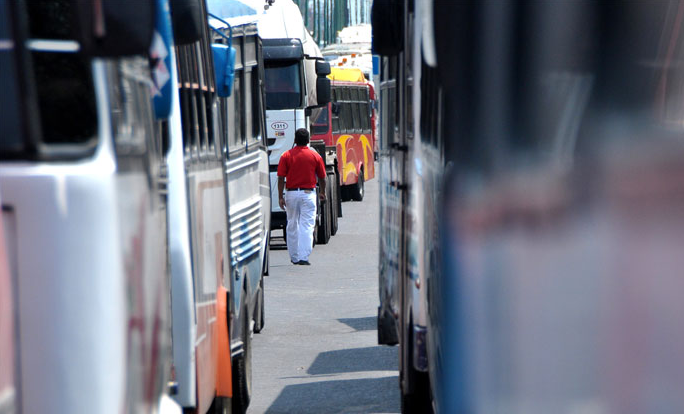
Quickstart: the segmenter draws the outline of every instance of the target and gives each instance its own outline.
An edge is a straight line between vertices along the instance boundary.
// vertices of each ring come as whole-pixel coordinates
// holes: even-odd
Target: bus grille
[[[263,238],[262,203],[260,197],[258,199],[233,211],[230,211],[230,246],[231,250],[230,255],[233,266],[237,265],[245,261],[253,255],[259,252],[262,244]]]

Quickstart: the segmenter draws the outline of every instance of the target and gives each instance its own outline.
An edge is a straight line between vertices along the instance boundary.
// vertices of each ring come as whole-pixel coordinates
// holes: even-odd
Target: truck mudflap
[[[216,325],[218,332],[218,360],[216,372],[216,395],[220,397],[232,397],[232,370],[231,363],[230,340],[228,325],[228,292],[225,287],[220,286],[217,292],[217,310]]]
[[[396,320],[392,314],[387,309],[380,305],[378,308],[377,324],[378,340],[378,345],[396,345],[399,341]]]
[[[427,328],[423,326],[415,325],[413,327],[413,342],[414,346],[412,351],[413,353],[413,360],[414,369],[421,372],[428,372],[427,341]]]

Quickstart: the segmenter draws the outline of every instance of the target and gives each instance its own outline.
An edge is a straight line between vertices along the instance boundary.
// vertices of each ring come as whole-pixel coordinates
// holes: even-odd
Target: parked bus
[[[147,58],[152,38],[156,5],[153,1],[124,2],[102,1],[98,14],[82,2],[14,2],[0,1],[2,71],[0,79],[3,89],[0,128],[0,184],[3,218],[10,265],[17,290],[19,369],[21,410],[27,412],[80,413],[150,412],[156,409],[166,381],[170,346],[167,327],[169,310],[166,270],[165,199],[159,185],[163,180],[163,147],[154,121],[150,90],[150,66]]]
[[[332,87],[331,101],[311,124],[312,139],[323,139],[327,146],[337,146],[337,164],[340,171],[341,199],[362,201],[364,196],[364,182],[375,177],[375,168],[374,161],[375,157],[376,137],[375,124],[376,120],[375,107],[375,93],[372,84],[367,82],[362,72],[355,68],[332,68],[329,77],[333,80]]]
[[[577,2],[497,4],[441,1],[420,3],[376,1],[374,5],[374,48],[383,55],[383,116],[387,103],[390,131],[381,138],[381,159],[392,157],[391,140],[407,147],[408,161],[398,168],[399,189],[381,177],[393,174],[396,163],[380,165],[383,224],[408,229],[425,240],[415,246],[404,238],[382,236],[381,289],[382,307],[404,316],[407,295],[424,302],[428,390],[416,381],[409,400],[404,387],[411,374],[402,350],[403,411],[474,412],[541,413],[570,411],[613,412],[682,412],[684,401],[680,391],[684,386],[684,330],[680,322],[684,307],[677,294],[683,289],[681,244],[684,231],[681,176],[683,169],[681,47],[684,34],[679,30],[684,2]],[[411,199],[416,176],[425,177],[429,162],[436,173],[432,188],[423,177],[423,210],[435,209],[437,228],[402,209]],[[397,338],[403,348],[413,345],[399,330]],[[422,256],[437,264],[428,269],[420,265]],[[384,326],[382,334],[391,335],[393,323]],[[391,313],[380,320],[394,320]]]
[[[432,280],[440,268],[439,236],[441,191],[444,169],[441,105],[442,97],[434,81],[434,74],[422,66],[415,67],[412,33],[388,31],[392,16],[405,16],[403,2],[376,2],[373,9],[374,53],[383,54],[380,76],[380,138],[378,144],[380,218],[379,276],[378,343],[400,346],[399,359],[402,412],[432,412],[432,373],[437,358],[429,353],[431,318],[429,300],[432,295]],[[390,34],[397,35],[389,40]]]
[[[251,396],[251,336],[264,326],[262,270],[267,268],[266,233],[270,211],[267,158],[264,135],[261,51],[255,24],[230,27],[220,17],[210,17],[203,0],[172,3],[176,43],[173,82],[178,85],[179,96],[175,96],[174,109],[170,118],[171,146],[168,157],[170,174],[169,209],[173,309],[174,369],[177,386],[176,401],[186,409],[198,412],[245,412]],[[179,11],[180,6],[198,10],[197,16]],[[192,26],[201,29],[197,34],[191,31]]]
[[[233,358],[233,412],[244,412],[249,404],[252,390],[252,357],[251,340],[253,333],[260,333],[265,321],[263,276],[268,268],[268,234],[270,230],[270,214],[271,196],[268,178],[268,156],[266,148],[264,94],[263,85],[264,71],[261,41],[257,33],[257,23],[235,23],[228,28],[233,16],[240,12],[239,6],[232,14],[230,9],[221,9],[226,14],[212,18],[212,26],[220,30],[224,35],[213,34],[214,45],[226,45],[236,50],[232,91],[230,97],[220,99],[220,108],[223,135],[226,141],[224,155],[229,237],[228,277],[233,283],[229,304],[231,341],[231,354]]]
[[[173,369],[175,387],[174,400],[185,409],[199,413],[222,412],[230,407],[232,392],[232,377],[227,308],[232,285],[228,274],[229,240],[224,176],[225,138],[220,129],[221,119],[211,47],[212,35],[209,31],[205,2],[201,0],[176,1],[171,2],[174,34],[168,50],[171,60],[168,68],[172,105],[166,129],[169,141],[167,161],[169,173],[168,197],[169,245],[172,307]]]

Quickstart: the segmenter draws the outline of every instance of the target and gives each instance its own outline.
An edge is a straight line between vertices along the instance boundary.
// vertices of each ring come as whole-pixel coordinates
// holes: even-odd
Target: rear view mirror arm
[[[218,29],[210,25],[208,25],[212,30],[221,36],[228,40],[228,47],[232,47],[232,26],[227,22],[223,19],[211,13],[207,13],[208,15],[209,16],[219,21],[227,26],[229,30],[229,36],[227,36]]]

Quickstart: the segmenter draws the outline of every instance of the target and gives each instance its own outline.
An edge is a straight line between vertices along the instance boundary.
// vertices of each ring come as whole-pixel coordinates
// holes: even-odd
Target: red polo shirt
[[[317,182],[316,177],[323,179],[326,177],[325,166],[320,155],[315,151],[306,146],[297,146],[285,152],[280,158],[277,173],[278,177],[286,177],[286,189],[301,188],[314,188]]]

